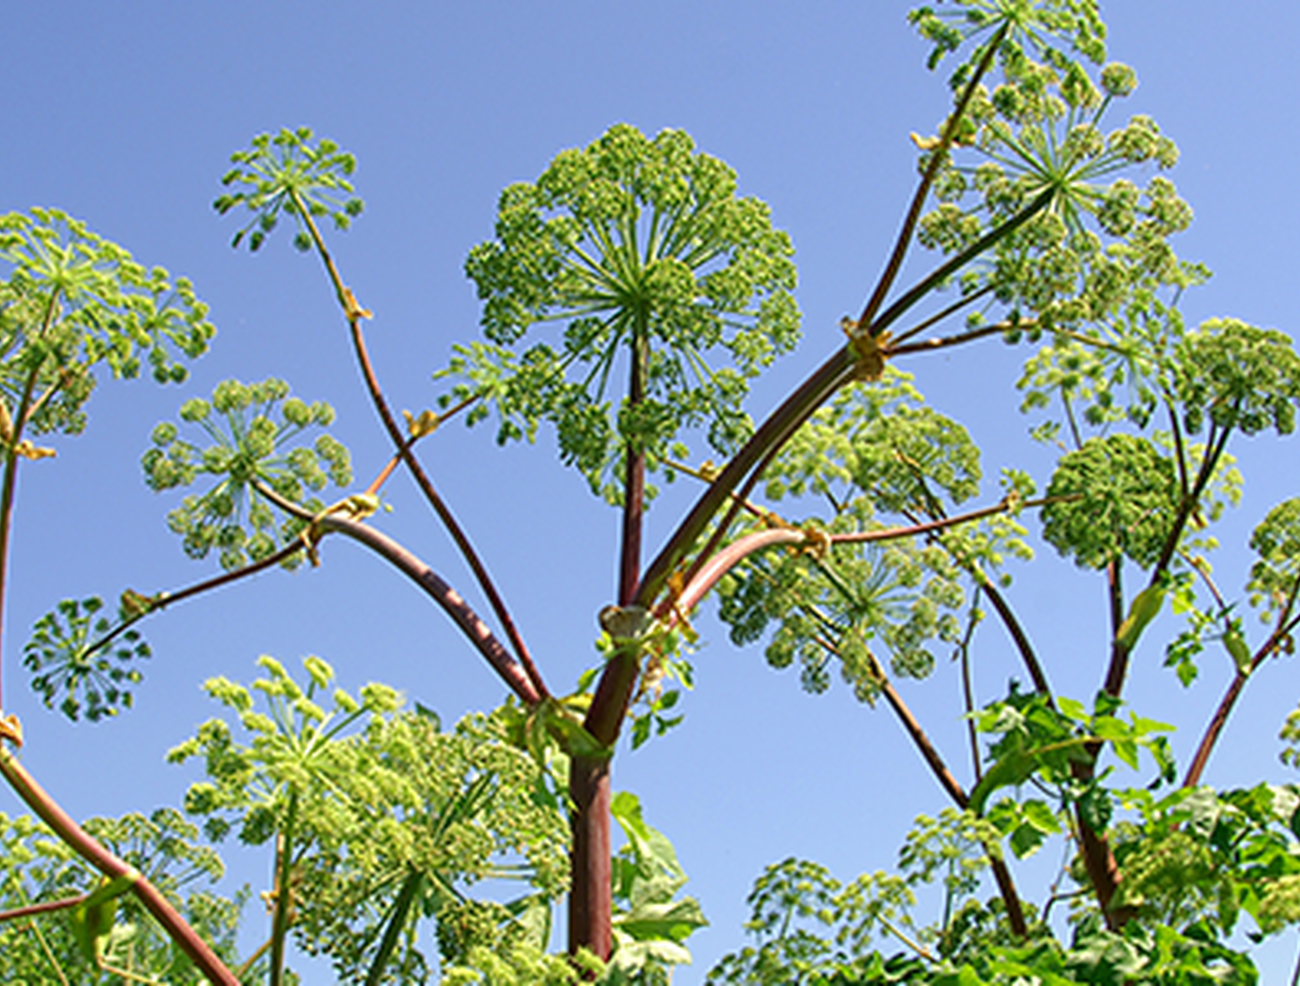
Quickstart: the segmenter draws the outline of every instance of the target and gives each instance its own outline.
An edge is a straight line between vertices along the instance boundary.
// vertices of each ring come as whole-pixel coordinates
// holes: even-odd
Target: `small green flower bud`
[[[282,413],[285,421],[297,427],[303,427],[310,423],[311,416],[309,407],[300,398],[290,398],[283,404]]]
[[[191,423],[196,423],[207,419],[210,415],[211,407],[208,402],[200,398],[195,398],[183,403],[179,414],[182,420]]]
[[[1108,95],[1116,97],[1123,97],[1128,95],[1136,89],[1138,82],[1134,69],[1126,64],[1118,63],[1110,63],[1103,68],[1101,75],[1101,87]]]

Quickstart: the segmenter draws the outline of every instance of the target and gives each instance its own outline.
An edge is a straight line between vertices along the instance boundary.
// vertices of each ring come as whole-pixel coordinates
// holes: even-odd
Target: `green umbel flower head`
[[[713,448],[725,454],[747,438],[752,424],[741,408],[749,380],[798,340],[799,315],[791,293],[796,281],[790,238],[771,226],[768,207],[757,199],[737,196],[735,172],[719,160],[695,151],[689,135],[667,129],[652,140],[622,123],[585,149],[562,151],[535,184],[513,184],[501,195],[495,237],[471,250],[465,267],[484,303],[481,325],[489,342],[460,347],[445,374],[459,379],[455,396],[480,393],[489,398],[470,419],[479,420],[494,407],[499,417],[498,441],[534,436],[542,420],[555,426],[563,460],[580,468],[593,487],[616,499],[619,493],[606,483],[610,469],[630,451],[645,454],[652,468],[685,428],[702,428]],[[618,400],[609,394],[609,380],[631,353],[640,372],[639,395]],[[517,349],[528,331],[550,321],[564,324],[557,337]],[[718,349],[726,354],[728,366],[711,363]]]
[[[152,446],[141,457],[147,483],[155,492],[190,486],[201,476],[216,478],[205,492],[188,495],[168,517],[168,526],[183,539],[184,549],[190,557],[203,558],[215,548],[227,570],[266,558],[299,535],[306,525],[302,518],[287,514],[265,491],[316,512],[325,506],[313,496],[330,482],[345,487],[352,479],[350,452],[329,434],[320,434],[312,445],[292,447],[293,441],[307,428],[328,426],[334,419],[333,407],[321,401],[310,404],[289,395],[289,384],[274,377],[252,385],[229,379],[217,385],[210,400],[189,399],[179,411],[182,423],[202,430],[209,444],[203,449],[185,440],[174,422],[162,422],[152,431]],[[290,558],[285,564],[296,564],[299,558]]]

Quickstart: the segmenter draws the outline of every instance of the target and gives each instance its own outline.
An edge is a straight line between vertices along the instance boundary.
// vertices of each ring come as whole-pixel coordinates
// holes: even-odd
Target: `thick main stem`
[[[612,948],[612,850],[610,805],[612,794],[609,759],[574,758],[570,767],[571,826],[571,888],[569,898],[569,949],[572,954],[584,947],[603,960],[609,958]],[[639,587],[645,491],[645,456],[634,435],[627,439],[624,451],[626,461],[617,601],[621,607],[632,604]],[[594,696],[586,727],[601,743],[614,744],[640,667],[636,655],[621,653],[612,658]],[[628,404],[634,408],[644,401],[648,350],[647,317],[642,311],[635,320],[631,342]]]
[[[611,783],[609,760],[573,757],[570,767],[569,791],[573,806],[570,822],[573,842],[571,853],[571,884],[568,915],[568,945],[571,955],[585,948],[601,959],[608,959],[612,950],[612,851],[610,821]]]

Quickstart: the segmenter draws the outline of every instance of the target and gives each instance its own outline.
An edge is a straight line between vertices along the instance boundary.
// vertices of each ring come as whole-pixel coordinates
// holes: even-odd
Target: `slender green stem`
[[[390,960],[400,934],[405,925],[412,904],[421,889],[423,881],[422,875],[417,869],[409,873],[400,889],[391,911],[378,949],[366,976],[366,986],[376,986],[383,981],[384,971]]]
[[[249,957],[246,961],[235,970],[236,976],[241,980],[246,976],[256,963],[267,951],[270,947],[272,939],[268,938]]]
[[[281,986],[283,979],[285,945],[293,908],[291,875],[298,806],[298,791],[291,787],[284,824],[277,836],[276,869],[274,887],[275,906],[273,911],[269,981],[270,986]]]
[[[1229,607],[1225,598],[1215,582],[1209,569],[1208,563],[1201,557],[1192,555],[1184,548],[1180,547],[1178,553],[1184,560],[1201,578],[1206,588],[1211,594],[1224,619],[1225,630],[1230,626]]]
[[[936,961],[929,951],[911,939],[881,914],[876,914],[876,919],[885,930],[896,938],[921,958],[932,963]]]
[[[975,704],[969,651],[978,621],[978,606],[981,590],[978,585],[971,603],[970,615],[966,631],[958,647],[963,698],[968,736],[972,759],[972,769],[976,785],[982,780],[982,770],[976,725],[974,720]]]
[[[61,986],[69,986],[69,982],[52,950],[40,930],[38,922],[28,921],[28,927],[33,933],[44,956],[53,969]]]

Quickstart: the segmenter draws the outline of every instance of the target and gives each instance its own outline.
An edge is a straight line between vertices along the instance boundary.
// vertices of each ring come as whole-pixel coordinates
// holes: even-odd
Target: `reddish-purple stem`
[[[926,170],[911,202],[887,265],[859,319],[859,325],[863,327],[870,325],[901,269],[902,263],[933,182],[951,146],[967,106],[977,89],[1010,25],[1009,21],[1002,24],[992,37],[973,75],[967,84],[954,110],[947,119],[938,144],[927,163]]]
[[[26,804],[76,853],[109,878],[127,877],[132,879],[131,890],[148,911],[209,981],[220,986],[240,986],[239,982],[153,884],[87,834],[51,797],[8,750],[0,748],[0,771]]]
[[[421,467],[388,405],[370,359],[361,328],[362,313],[346,287],[309,210],[305,209],[300,198],[295,193],[294,201],[327,271],[347,319],[355,354],[368,392],[385,429],[420,490],[446,528],[488,600],[535,691],[545,697],[549,693],[525,643],[486,569],[465,533]]]
[[[1265,643],[1254,653],[1248,673],[1237,671],[1209,722],[1183,780],[1183,787],[1193,787],[1199,783],[1214,748],[1247,682],[1262,664],[1265,659],[1277,651],[1288,634],[1294,629],[1296,622],[1289,618],[1296,596],[1296,588],[1300,588],[1298,580],[1284,610],[1279,614],[1276,627]]]
[[[374,528],[336,514],[326,514],[317,521],[323,530],[335,530],[375,551],[414,582],[444,610],[517,697],[530,706],[537,705],[543,697],[522,667],[463,598],[425,563],[403,546]]]
[[[72,908],[77,906],[89,898],[88,893],[75,896],[37,903],[5,911],[0,913],[0,924],[38,914]]]
[[[635,597],[640,577],[645,488],[645,454],[629,440],[625,448],[626,466],[622,520],[618,602],[622,607],[630,604]],[[646,344],[642,332],[634,333],[631,346],[630,373],[628,400],[630,406],[635,407],[644,401],[644,349]]]

